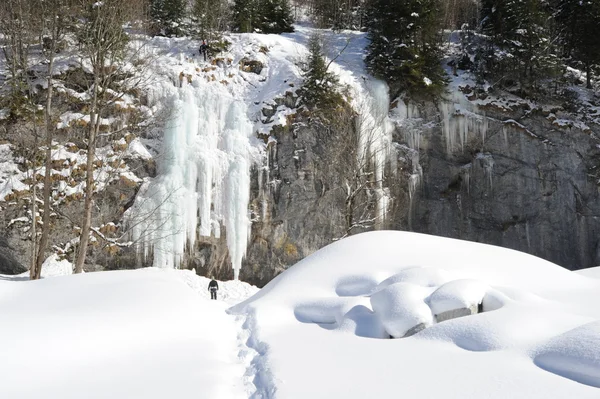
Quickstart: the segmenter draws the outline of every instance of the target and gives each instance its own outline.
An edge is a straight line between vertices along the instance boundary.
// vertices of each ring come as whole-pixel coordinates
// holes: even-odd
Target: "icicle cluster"
[[[488,126],[488,119],[483,115],[477,111],[476,106],[469,102],[461,92],[453,92],[452,98],[447,101],[443,101],[440,105],[442,116],[443,133],[446,143],[446,148],[448,155],[459,148],[462,152],[470,135],[478,135],[484,144]]]
[[[199,82],[190,86],[184,82],[183,87],[177,91],[172,106],[172,116],[167,123],[161,156],[158,160],[159,172],[155,179],[147,181],[141,188],[128,221],[132,229],[132,239],[144,256],[152,254],[154,267],[178,268],[186,251],[193,248],[198,236],[209,236],[220,237],[222,224],[225,228],[227,243],[236,280],[246,251],[250,225],[248,207],[250,192],[250,168],[259,150],[251,145],[252,125],[247,116],[246,106],[233,98],[217,86]]]

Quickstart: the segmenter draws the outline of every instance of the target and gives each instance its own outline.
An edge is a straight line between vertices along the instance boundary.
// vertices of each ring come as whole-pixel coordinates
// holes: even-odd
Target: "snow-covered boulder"
[[[476,280],[463,279],[449,282],[441,286],[431,294],[428,300],[429,305],[436,318],[437,322],[439,322],[455,318],[474,314],[483,311],[483,300],[488,288],[484,283]]]
[[[397,283],[388,286],[377,292],[371,296],[371,303],[373,310],[379,317],[387,333],[395,338],[400,338],[412,335],[434,323],[434,319],[430,309],[425,302],[425,298],[430,294],[431,290],[414,284],[406,283]]]

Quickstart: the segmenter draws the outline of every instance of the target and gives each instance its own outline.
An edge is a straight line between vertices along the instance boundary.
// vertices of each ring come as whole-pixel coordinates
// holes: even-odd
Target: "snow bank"
[[[339,397],[352,398],[402,396],[414,398],[444,397],[461,399],[523,397],[538,399],[573,397],[596,398],[600,392],[593,386],[573,384],[562,371],[557,375],[541,363],[540,346],[574,329],[600,319],[600,282],[574,273],[541,259],[519,252],[482,244],[406,232],[378,231],[350,237],[324,248],[285,271],[250,299],[231,308],[230,312],[247,316],[246,329],[249,345],[261,353],[257,362],[263,366],[264,386],[277,393],[277,397]],[[470,308],[479,313],[438,322],[434,313]],[[574,352],[572,364],[594,365],[595,349],[589,356]],[[595,328],[588,331],[590,349],[599,335]],[[558,340],[556,346],[571,354],[565,341]],[[403,336],[419,330],[416,334],[404,339],[371,339]]]

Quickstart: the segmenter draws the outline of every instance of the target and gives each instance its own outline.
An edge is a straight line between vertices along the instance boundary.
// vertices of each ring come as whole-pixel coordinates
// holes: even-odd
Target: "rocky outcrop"
[[[423,182],[417,193],[412,220],[413,229],[419,232],[492,244],[533,254],[570,269],[577,269],[595,266],[600,263],[600,201],[597,170],[600,165],[600,143],[595,126],[555,124],[556,116],[542,110],[503,110],[495,109],[477,110],[487,123],[484,135],[476,133],[477,127],[467,133],[463,145],[449,149],[443,130],[443,112],[431,105],[424,108],[424,121],[434,121],[438,125],[429,129],[423,129],[420,144],[420,162],[423,172]],[[407,218],[406,214],[398,213],[393,216],[396,226],[402,225]],[[467,124],[466,117],[456,114],[449,116]]]
[[[27,269],[19,263],[19,262],[14,256],[8,242],[4,236],[0,236],[0,274],[16,275],[27,271]]]
[[[515,103],[503,108],[492,105],[476,107],[463,104],[454,108],[451,104],[413,103],[410,123],[399,123],[394,134],[395,159],[386,168],[385,187],[391,198],[388,217],[383,227],[398,230],[407,230],[492,244],[527,252],[571,269],[586,268],[600,264],[600,207],[599,188],[600,144],[598,127],[572,123],[557,123],[557,116],[549,111],[529,109],[527,104]],[[268,146],[269,160],[267,168],[256,172],[252,208],[254,215],[251,239],[241,277],[257,284],[263,284],[292,264],[343,235],[345,223],[343,181],[340,170],[329,167],[327,159],[331,160],[330,149],[340,145],[339,138],[328,137],[316,123],[300,118],[293,129],[276,129]],[[264,190],[258,182],[268,181]]]

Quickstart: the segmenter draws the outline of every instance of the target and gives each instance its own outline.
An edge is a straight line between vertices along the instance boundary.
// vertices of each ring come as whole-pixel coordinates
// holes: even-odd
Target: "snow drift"
[[[600,282],[577,274],[531,255],[488,245],[406,232],[379,231],[354,236],[326,247],[287,270],[250,299],[232,308],[230,312],[247,315],[252,341],[265,352],[262,362],[269,367],[264,377],[275,389],[276,397],[343,397],[352,398],[397,396],[410,397],[494,398],[523,397],[531,398],[598,397],[597,323],[587,324],[600,319]],[[581,337],[585,347],[575,352],[571,347]],[[403,339],[365,339],[391,337]]]

